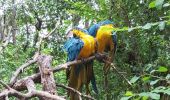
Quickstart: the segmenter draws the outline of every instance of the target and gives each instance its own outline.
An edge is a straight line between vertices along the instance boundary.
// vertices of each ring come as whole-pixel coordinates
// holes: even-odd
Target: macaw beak
[[[68,38],[72,38],[73,36],[73,32],[71,31],[67,33],[66,37]]]

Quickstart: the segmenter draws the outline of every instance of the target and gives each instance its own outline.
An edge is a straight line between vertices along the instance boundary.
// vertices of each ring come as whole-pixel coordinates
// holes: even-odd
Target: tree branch
[[[20,98],[31,98],[36,96],[41,97],[45,97],[55,100],[65,100],[65,99],[55,95],[53,95],[47,92],[36,90],[32,90],[32,91],[25,94],[22,93],[17,91],[16,90],[11,88],[6,84],[0,80],[0,83],[7,88],[9,89],[7,90],[6,90],[0,93],[0,98],[2,98],[8,96],[14,96]]]
[[[22,90],[26,89],[26,88],[25,84],[23,84],[26,79],[30,78],[36,83],[40,83],[41,82],[40,73],[36,73],[38,74],[34,74],[32,75],[17,81],[13,86],[14,89],[18,90]],[[59,65],[52,69],[51,71],[56,72],[67,69],[68,67],[69,69],[69,66],[80,64],[83,62],[81,60],[77,60],[75,61],[67,62],[67,63]],[[86,59],[84,59],[84,62],[87,62],[95,59],[96,58],[96,56],[92,56]],[[106,55],[104,54],[100,54],[99,57],[97,57],[98,58],[100,57],[101,58],[106,58]]]
[[[132,86],[131,82],[120,72],[118,71],[116,67],[115,67],[113,63],[111,63],[111,67],[121,76],[122,76],[129,85]]]
[[[13,74],[13,76],[10,81],[9,86],[12,86],[16,81],[18,76],[23,70],[24,69],[30,65],[36,62],[37,60],[38,53],[34,53],[36,54],[34,55],[33,59],[28,61],[17,69]]]

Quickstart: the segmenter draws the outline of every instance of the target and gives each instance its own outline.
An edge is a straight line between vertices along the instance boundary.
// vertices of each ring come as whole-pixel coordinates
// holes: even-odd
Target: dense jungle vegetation
[[[56,66],[65,63],[68,55],[62,50],[64,43],[66,40],[66,33],[71,27],[78,26],[85,28],[87,28],[97,22],[108,19],[114,22],[116,28],[112,30],[117,31],[118,43],[115,58],[113,62],[118,72],[111,68],[108,74],[108,86],[105,88],[104,82],[103,63],[95,60],[94,71],[99,92],[99,94],[95,94],[90,85],[91,92],[91,96],[98,100],[153,100],[151,99],[160,100],[170,100],[170,0],[0,0],[0,80],[7,84],[8,84],[15,71],[24,63],[32,58],[35,52],[39,51],[40,53],[53,56],[52,66]],[[18,79],[20,79],[33,74],[36,73],[37,64],[35,63],[23,70]],[[67,85],[65,70],[54,73],[54,78],[56,83]],[[67,91],[59,86],[57,90],[58,95],[67,97]],[[0,84],[0,93],[4,90],[4,86]],[[36,85],[36,88],[41,90],[42,85]],[[8,100],[16,100],[16,97],[12,96]],[[49,33],[50,33],[48,37],[44,38],[42,37]],[[36,97],[31,100],[38,100]],[[124,78],[119,74],[123,74],[125,78]],[[86,94],[84,90],[82,94]]]

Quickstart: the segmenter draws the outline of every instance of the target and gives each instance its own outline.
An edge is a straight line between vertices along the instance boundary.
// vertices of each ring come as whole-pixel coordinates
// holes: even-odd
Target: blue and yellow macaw
[[[111,62],[112,61],[116,50],[117,44],[117,37],[116,32],[115,32],[111,30],[110,30],[106,30],[110,28],[111,29],[115,26],[112,25],[115,24],[111,21],[109,20],[105,20],[100,22],[96,24],[95,24],[88,28],[89,35],[90,35],[96,38],[98,45],[98,49],[96,50],[100,53],[103,53],[104,51],[108,52],[110,51],[109,57],[111,58],[107,61]],[[105,63],[104,68],[104,72],[107,73],[109,69],[109,64]]]
[[[76,27],[69,31],[72,32],[72,33],[74,37],[70,38],[65,44],[64,47],[68,54],[68,56],[67,61],[71,61],[76,60],[87,58],[95,53],[96,45],[95,39],[92,36],[88,35],[88,31],[83,29],[79,28]],[[90,80],[92,84],[93,89],[97,94],[98,92],[96,85],[93,69],[93,61],[82,64],[78,65],[70,66],[70,69],[66,71],[67,76],[68,80],[69,81],[68,86],[80,91],[81,91],[83,84],[87,85],[86,86],[86,94],[89,95],[90,93],[89,86]],[[70,99],[72,100],[76,100],[79,98],[74,93],[70,92],[69,91]]]

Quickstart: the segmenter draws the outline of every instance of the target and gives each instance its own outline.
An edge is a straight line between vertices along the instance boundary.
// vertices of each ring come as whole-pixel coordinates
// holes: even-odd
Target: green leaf
[[[152,85],[156,84],[159,80],[154,80],[156,81],[152,81],[151,80],[150,85]]]
[[[169,95],[170,95],[170,94],[170,88],[164,91],[166,92],[163,92]]]
[[[141,79],[145,82],[149,80],[150,78],[150,76],[146,76]]]
[[[169,3],[165,3],[163,6],[163,7],[167,7],[170,6],[170,4]]]
[[[160,94],[150,92],[149,95],[151,99],[156,99],[156,100],[160,99]]]
[[[155,1],[154,1],[149,4],[149,8],[154,8],[155,6]]]
[[[153,91],[152,89],[152,92],[157,93],[164,93],[166,88],[162,86],[158,86],[160,87],[156,87]]]
[[[148,100],[149,97],[145,96],[144,97],[143,95],[142,100]]]
[[[150,29],[151,28],[151,24],[149,23],[148,23],[141,28],[146,29]]]
[[[165,26],[165,22],[163,21],[159,23],[159,30],[164,30]]]
[[[164,0],[156,0],[155,3],[156,8],[160,10],[161,8],[162,10],[162,7]]]
[[[131,83],[135,83],[140,77],[134,76],[130,81]]]
[[[150,97],[152,99],[157,99],[155,100],[160,99],[160,94],[149,92],[143,92],[137,95],[140,95],[138,96],[145,97]]]
[[[128,100],[133,96],[128,96],[130,97],[123,97],[119,100]]]
[[[167,80],[170,79],[170,75],[169,73],[166,77]]]
[[[132,91],[126,91],[126,94],[124,95],[129,96],[133,96],[133,95]]]
[[[167,72],[168,70],[166,67],[162,66],[160,66],[158,70],[158,72]]]
[[[147,92],[144,92],[137,94],[142,97],[145,96],[145,97],[149,97],[149,94]]]

